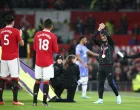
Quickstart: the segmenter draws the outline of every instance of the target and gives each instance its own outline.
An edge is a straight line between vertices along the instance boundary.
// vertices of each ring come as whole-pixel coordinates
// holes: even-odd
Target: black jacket
[[[63,68],[63,64],[59,64],[55,63],[54,66],[54,78],[51,78],[50,81],[53,87],[59,85],[60,83],[59,78],[63,73],[64,69]]]
[[[99,55],[99,64],[102,65],[107,65],[105,64],[113,65],[114,63],[113,55],[114,49],[114,41],[113,40],[108,33],[104,33],[106,36],[108,41],[107,42],[103,42],[102,40],[97,39],[97,35],[98,36],[100,32],[98,31],[96,31],[95,34],[94,33],[92,40],[93,38],[93,40],[96,44],[97,45],[101,48],[101,51]],[[105,56],[107,57],[103,58],[102,57],[102,50],[103,46],[105,50]]]
[[[63,64],[59,64],[55,63],[54,66],[54,78],[56,78],[62,75],[60,74],[63,74]]]
[[[59,79],[60,79],[60,81],[63,85],[68,86],[77,85],[77,81],[80,79],[80,75],[79,66],[73,63],[74,64],[69,65],[66,69],[65,68],[63,74],[61,75]]]

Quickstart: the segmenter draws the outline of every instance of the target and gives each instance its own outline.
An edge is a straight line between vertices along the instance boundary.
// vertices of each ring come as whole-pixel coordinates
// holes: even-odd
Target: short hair
[[[87,36],[83,35],[79,38],[79,43],[83,38],[87,38],[85,37]]]
[[[5,23],[7,24],[11,24],[14,20],[14,16],[12,15],[6,15],[5,18]]]
[[[50,28],[53,24],[51,19],[46,19],[44,22],[44,27],[46,28]]]

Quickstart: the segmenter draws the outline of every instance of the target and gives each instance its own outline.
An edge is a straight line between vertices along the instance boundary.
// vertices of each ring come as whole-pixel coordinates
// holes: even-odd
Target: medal
[[[105,54],[102,54],[102,58],[105,58],[106,57]]]

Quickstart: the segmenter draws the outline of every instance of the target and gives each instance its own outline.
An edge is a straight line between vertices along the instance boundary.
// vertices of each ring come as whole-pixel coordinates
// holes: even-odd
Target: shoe
[[[82,98],[87,99],[91,98],[92,97],[86,96],[82,96]]]
[[[2,100],[2,102],[0,102],[0,105],[4,105],[5,104]]]
[[[13,101],[13,105],[23,105],[25,104],[18,101],[19,102],[17,102]]]
[[[33,103],[32,106],[37,106],[37,103]]]
[[[43,106],[50,106],[46,103],[42,103]]]
[[[76,101],[74,100],[71,102],[76,103]]]
[[[92,103],[96,104],[103,104],[103,99],[99,99],[95,102]]]
[[[117,97],[117,104],[121,104],[121,96],[119,94]]]

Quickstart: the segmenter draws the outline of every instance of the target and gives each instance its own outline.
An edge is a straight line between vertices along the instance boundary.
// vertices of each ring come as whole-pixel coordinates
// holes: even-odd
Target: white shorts
[[[51,80],[49,79],[54,77],[54,68],[52,63],[50,66],[46,67],[40,67],[36,65],[35,66],[35,78],[38,79]]]
[[[84,85],[87,85],[88,81],[88,77],[80,77],[80,79],[78,81],[78,85],[82,85],[80,84]]]
[[[1,69],[0,76],[3,78],[5,78],[9,75],[11,75],[11,77],[15,78],[19,77],[20,66],[19,59],[20,58],[16,58],[12,60],[1,60]]]

